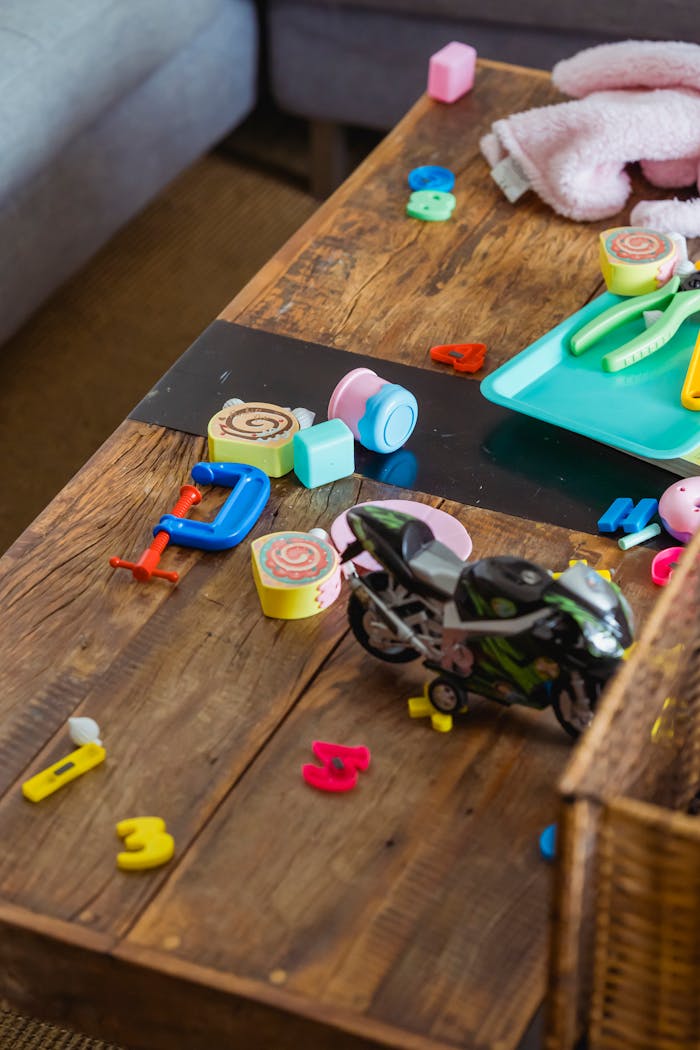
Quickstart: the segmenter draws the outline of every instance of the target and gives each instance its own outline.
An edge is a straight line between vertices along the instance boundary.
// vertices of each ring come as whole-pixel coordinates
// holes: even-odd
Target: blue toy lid
[[[418,406],[414,395],[400,385],[387,383],[367,400],[364,414],[357,424],[360,441],[366,448],[383,453],[392,452],[404,445],[413,431],[418,417]]]
[[[453,189],[455,182],[455,176],[449,169],[435,165],[424,165],[414,169],[409,173],[408,182],[411,189],[415,191],[430,190],[448,192]]]

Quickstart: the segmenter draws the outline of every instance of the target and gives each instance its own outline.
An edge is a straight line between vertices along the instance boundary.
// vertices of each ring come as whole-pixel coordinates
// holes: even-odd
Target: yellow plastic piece
[[[601,269],[608,291],[624,296],[635,296],[655,291],[671,277],[677,254],[676,244],[671,238],[656,231],[633,227],[616,227],[603,231],[599,236],[599,253]]]
[[[106,750],[100,745],[93,743],[89,743],[74,751],[49,767],[23,783],[22,790],[24,797],[33,802],[40,801],[57,791],[65,785],[100,764],[106,758]]]
[[[117,865],[120,869],[129,871],[150,869],[166,863],[172,858],[174,851],[174,839],[166,830],[165,821],[157,817],[139,817],[122,820],[116,826],[117,835],[124,840],[126,852],[120,852],[117,856]]]
[[[664,701],[661,712],[653,724],[650,736],[653,743],[675,743],[675,723],[678,710],[685,712],[688,706],[686,701],[679,701],[675,698],[669,696]]]
[[[612,581],[612,575],[610,570],[606,569],[597,569],[596,571],[598,575],[610,582]],[[578,564],[588,565],[587,559],[574,559],[569,561],[568,568]],[[563,574],[560,572],[553,572],[552,575],[553,579],[557,579]]]
[[[426,683],[424,687],[424,692],[421,696],[409,698],[408,705],[409,717],[414,718],[430,717],[432,728],[438,732],[448,732],[452,730],[453,726],[453,717],[449,714],[440,712],[434,707],[429,698],[427,692],[428,687]]]
[[[690,362],[685,377],[681,395],[681,401],[684,407],[691,410],[700,410],[700,332],[691,355]]]
[[[208,439],[209,459],[214,462],[235,462],[254,466],[262,470],[271,477],[281,477],[293,469],[293,436],[300,431],[300,423],[291,411],[272,404],[259,402],[248,402],[223,408],[212,417],[208,425]]]
[[[266,535],[254,540],[251,546],[252,571],[263,613],[269,617],[283,619],[300,619],[314,615],[330,605],[340,593],[341,573],[337,551],[321,538],[302,532],[279,532]]]

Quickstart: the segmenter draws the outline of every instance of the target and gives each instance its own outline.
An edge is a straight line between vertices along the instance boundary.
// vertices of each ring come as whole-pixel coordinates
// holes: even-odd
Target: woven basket
[[[607,691],[592,726],[580,742],[561,782],[551,959],[547,1050],[572,1050],[581,1034],[587,1034],[589,1050],[700,1050],[700,817],[687,814],[700,787],[700,536],[698,532],[661,596],[632,654]]]

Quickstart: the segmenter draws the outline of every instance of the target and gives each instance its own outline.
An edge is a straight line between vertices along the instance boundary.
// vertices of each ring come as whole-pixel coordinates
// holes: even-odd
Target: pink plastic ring
[[[685,547],[673,547],[662,550],[654,557],[651,567],[651,577],[653,582],[659,586],[663,586],[667,585],[672,575],[678,561],[685,551]]]

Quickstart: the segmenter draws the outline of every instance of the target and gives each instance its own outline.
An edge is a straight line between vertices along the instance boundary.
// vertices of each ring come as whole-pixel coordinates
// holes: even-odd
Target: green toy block
[[[305,487],[314,488],[351,475],[354,471],[354,440],[352,432],[341,419],[333,419],[302,430],[294,435],[294,470],[298,478]]]

